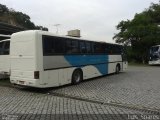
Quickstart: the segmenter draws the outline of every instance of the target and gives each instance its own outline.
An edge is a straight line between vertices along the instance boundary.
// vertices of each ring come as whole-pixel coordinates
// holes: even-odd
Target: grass
[[[138,63],[133,62],[129,62],[128,65],[131,66],[139,66],[146,67],[150,65],[146,64]]]

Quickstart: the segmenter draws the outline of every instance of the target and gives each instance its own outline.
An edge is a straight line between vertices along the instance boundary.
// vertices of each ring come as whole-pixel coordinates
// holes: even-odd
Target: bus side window
[[[95,45],[94,43],[94,49],[95,53],[100,54],[104,53],[103,46],[101,45],[104,45],[100,43],[96,43]]]
[[[65,48],[65,43],[63,39],[64,38],[54,37],[54,39],[55,43],[54,41],[55,47],[55,54],[64,54]]]
[[[109,54],[109,45],[107,44],[105,44],[105,54]]]
[[[75,53],[79,53],[79,48],[78,41],[76,40],[72,40],[72,46],[71,44],[72,53],[74,54]]]
[[[85,42],[84,41],[80,41],[80,53],[86,53],[86,49]]]
[[[89,54],[93,53],[92,52],[91,42],[86,42],[86,52]]]
[[[72,53],[72,49],[71,40],[66,40],[66,52],[67,54],[71,54]]]
[[[119,45],[115,45],[115,54],[121,54],[120,46]]]
[[[106,54],[106,45],[107,44],[103,43],[101,45],[101,52],[102,54]]]
[[[91,43],[92,54],[95,54],[95,44],[96,43],[92,42]]]
[[[112,55],[113,53],[113,49],[112,45],[107,46],[109,47],[109,54]]]
[[[53,55],[55,53],[54,44],[54,39],[53,41],[52,37],[48,37],[44,36],[43,39],[43,55]]]

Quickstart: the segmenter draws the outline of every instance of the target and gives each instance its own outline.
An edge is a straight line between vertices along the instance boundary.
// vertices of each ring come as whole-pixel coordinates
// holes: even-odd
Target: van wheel
[[[120,71],[120,65],[118,63],[116,66],[115,72],[117,75]]]
[[[82,71],[79,69],[78,69],[74,71],[72,75],[72,84],[79,84],[83,79],[82,75]]]

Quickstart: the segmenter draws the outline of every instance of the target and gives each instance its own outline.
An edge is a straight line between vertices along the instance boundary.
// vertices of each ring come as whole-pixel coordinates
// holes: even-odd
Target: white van
[[[0,41],[0,79],[4,78],[9,77],[10,73],[10,39],[8,39]]]

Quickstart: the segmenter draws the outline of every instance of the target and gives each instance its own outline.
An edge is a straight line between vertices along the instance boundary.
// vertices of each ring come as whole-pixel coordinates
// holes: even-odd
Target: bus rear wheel
[[[72,84],[78,84],[83,80],[82,71],[79,69],[77,69],[73,72],[72,77]]]

